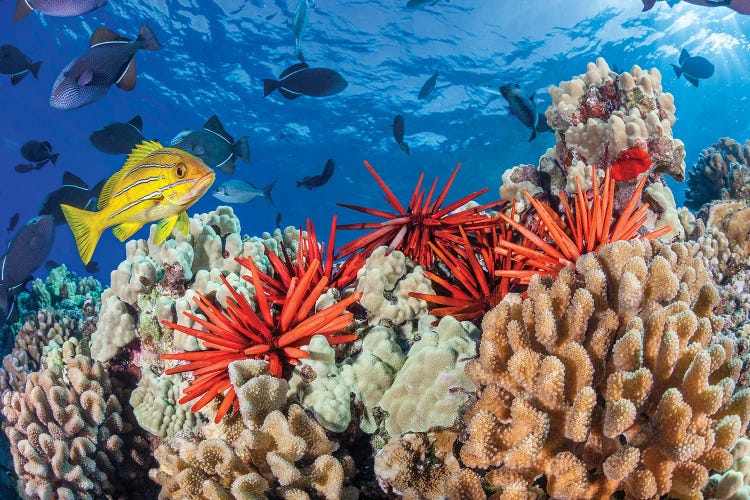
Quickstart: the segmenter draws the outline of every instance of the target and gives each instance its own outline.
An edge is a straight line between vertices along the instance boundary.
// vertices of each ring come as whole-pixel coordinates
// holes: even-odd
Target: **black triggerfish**
[[[324,97],[334,95],[344,90],[348,85],[347,81],[336,71],[326,68],[311,68],[303,62],[291,66],[281,73],[278,80],[268,79],[263,80],[265,97],[277,89],[282,96],[288,99],[295,99],[303,95],[314,97]]]

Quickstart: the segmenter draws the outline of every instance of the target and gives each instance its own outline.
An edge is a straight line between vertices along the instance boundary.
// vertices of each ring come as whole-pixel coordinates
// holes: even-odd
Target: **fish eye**
[[[174,171],[177,178],[181,179],[186,176],[187,170],[186,165],[182,163],[177,164]]]

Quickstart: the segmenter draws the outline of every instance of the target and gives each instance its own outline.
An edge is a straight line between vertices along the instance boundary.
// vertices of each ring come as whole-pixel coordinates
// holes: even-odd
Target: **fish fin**
[[[29,74],[29,70],[25,70],[18,73],[12,74],[11,77],[11,84],[14,85],[18,84],[21,81]]]
[[[283,88],[284,87],[280,87],[279,89],[279,93],[284,97],[287,99],[292,100],[297,98],[301,96],[303,94],[296,93]]]
[[[54,166],[55,164],[56,166],[56,162],[60,155],[59,153],[55,153],[50,155],[50,160]]]
[[[295,52],[297,58],[300,62],[305,63],[305,59],[302,53],[301,49],[296,49]]]
[[[102,229],[99,226],[99,218],[95,212],[86,211],[66,204],[61,204],[60,207],[71,230],[75,239],[79,254],[83,263],[87,264],[91,259],[102,233]]]
[[[38,61],[34,63],[29,67],[29,70],[33,76],[37,79],[38,79],[38,75],[40,67],[42,63],[42,61]]]
[[[109,203],[114,192],[116,187],[127,172],[125,169],[121,169],[121,170],[112,175],[107,181],[103,187],[98,200],[97,205],[97,209],[100,210],[104,209]]]
[[[537,137],[537,130],[534,128],[532,128],[532,132],[528,140],[529,143]]]
[[[270,94],[275,90],[280,87],[280,83],[278,80],[270,79],[263,79],[264,91],[264,97],[266,97]]]
[[[135,128],[140,131],[142,131],[143,127],[143,121],[140,115],[137,115],[134,117],[129,121],[127,123]]]
[[[247,139],[247,136],[242,136],[233,146],[233,150],[236,155],[246,163],[250,163],[250,151]]]
[[[13,17],[13,21],[16,22],[22,19],[28,15],[33,10],[26,0],[18,0],[15,11]]]
[[[217,115],[215,114],[208,119],[203,128],[220,136],[224,139],[230,144],[234,142],[233,137],[227,133],[219,119]]]
[[[287,76],[295,72],[305,69],[309,68],[308,64],[304,62],[301,62],[290,66],[282,72],[279,76],[279,80],[283,79]]]
[[[143,42],[143,48],[150,51],[157,50],[161,49],[162,47],[156,36],[149,26],[145,23],[143,23],[139,30],[138,36],[136,42]]]
[[[6,321],[11,324],[17,323],[20,319],[20,315],[19,310],[17,306],[16,298],[12,297],[9,302],[10,304],[9,310],[7,314]]]
[[[273,206],[274,204],[273,200],[271,196],[271,191],[277,182],[274,180],[265,187],[263,189],[263,194],[269,201]]]
[[[672,64],[671,65],[674,70],[676,77],[676,78],[680,78],[680,77],[682,74],[682,68],[679,66]]]
[[[297,181],[296,180],[296,184],[297,188],[298,188],[304,185],[303,182]]]
[[[137,222],[132,222],[130,223],[123,223],[112,228],[112,231],[114,235],[119,241],[123,242],[135,234],[142,226],[142,224]]]
[[[533,103],[535,98],[535,92],[533,93],[532,94],[528,96],[529,100]]]
[[[90,48],[92,48],[103,44],[115,42],[128,43],[131,41],[130,39],[123,37],[117,33],[109,29],[104,27],[100,27],[95,30],[92,35],[90,41]]]
[[[643,11],[647,11],[651,9],[655,6],[656,2],[656,0],[642,0],[643,6],[642,12]]]
[[[699,86],[699,81],[698,79],[688,75],[689,74],[685,74],[685,78],[688,82],[697,87]]]
[[[63,185],[67,185],[81,188],[88,189],[89,187],[82,179],[71,172],[66,170],[63,175],[63,180],[62,178]]]
[[[178,220],[179,214],[171,217],[161,220],[158,224],[153,238],[156,245],[161,245],[171,233],[176,224]]]
[[[190,219],[186,212],[181,212],[178,216],[176,227],[177,231],[184,235],[189,235],[190,225]]]
[[[233,153],[223,162],[216,167],[224,173],[230,175],[234,174],[236,169],[236,165],[233,160]]]
[[[536,130],[539,133],[549,132],[553,129],[550,127],[545,114],[543,113],[538,113]]]
[[[77,81],[78,85],[81,87],[83,87],[89,84],[93,81],[93,73],[91,70],[87,70],[82,74],[80,75]]]
[[[106,182],[106,179],[102,179],[91,189],[90,193],[91,199],[97,199],[97,201],[101,194],[101,192]]]
[[[682,49],[679,59],[680,66],[681,65],[690,57],[690,56],[689,52],[685,49]]]
[[[136,86],[136,82],[137,74],[136,69],[135,58],[133,57],[123,73],[115,83],[117,87],[123,90],[128,91],[132,90]]]
[[[108,205],[114,192],[116,187],[124,176],[128,173],[142,160],[149,154],[163,147],[158,141],[144,141],[135,147],[128,157],[124,166],[107,180],[101,191],[97,205],[97,209],[101,210]]]

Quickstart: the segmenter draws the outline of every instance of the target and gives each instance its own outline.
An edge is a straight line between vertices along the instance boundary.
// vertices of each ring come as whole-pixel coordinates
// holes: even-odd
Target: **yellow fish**
[[[215,172],[198,158],[182,150],[164,147],[156,141],[144,141],[132,151],[122,169],[109,178],[101,191],[96,212],[88,211],[64,204],[60,205],[74,236],[83,263],[88,264],[104,230],[113,226],[113,234],[121,241],[125,241],[147,223],[159,221],[155,235],[155,244],[161,244],[176,225],[181,232],[188,234],[189,222],[186,210],[200,199],[207,191],[215,179]]]

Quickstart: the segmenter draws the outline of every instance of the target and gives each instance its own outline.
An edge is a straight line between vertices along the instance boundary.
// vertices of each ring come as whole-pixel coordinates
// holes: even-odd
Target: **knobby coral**
[[[271,303],[265,293],[258,270],[251,259],[241,261],[250,269],[256,293],[253,299],[254,308],[246,298],[234,290],[222,275],[221,279],[232,295],[225,313],[205,296],[198,294],[195,300],[206,319],[188,312],[186,316],[206,330],[164,321],[164,325],[204,341],[206,350],[161,355],[162,359],[185,361],[189,363],[165,370],[167,375],[191,371],[196,379],[184,390],[185,396],[178,402],[182,404],[200,398],[192,407],[192,411],[198,411],[221,394],[225,395],[214,420],[220,421],[231,407],[238,408],[235,390],[231,385],[227,369],[231,362],[247,358],[268,359],[272,376],[281,377],[284,363],[294,365],[298,359],[308,357],[309,353],[300,349],[315,335],[324,335],[330,344],[346,343],[356,339],[356,335],[338,333],[350,327],[353,315],[345,310],[362,296],[356,293],[321,311],[310,314],[317,299],[328,284],[328,278],[324,276],[318,280],[313,280],[320,267],[320,261],[315,260],[300,279],[292,277],[283,304],[275,315]]]
[[[729,449],[746,429],[750,415],[750,390],[734,391],[742,365],[732,338],[712,337],[721,324],[712,311],[719,298],[701,261],[692,257],[685,243],[668,246],[657,241],[636,240],[605,245],[598,253],[581,256],[574,267],[564,268],[556,279],[532,277],[525,299],[511,293],[484,318],[480,357],[467,366],[467,373],[481,389],[481,397],[466,416],[469,438],[459,455],[468,467],[487,469],[486,485],[520,495],[530,490],[537,477],[546,476],[547,491],[552,497],[605,498],[620,490],[637,499],[666,495],[698,499],[711,470],[724,471],[733,463]]]
[[[403,206],[370,164],[366,160],[364,163],[385,194],[386,200],[397,213],[355,205],[337,203],[340,206],[386,219],[382,222],[359,223],[338,225],[338,229],[371,229],[375,231],[358,238],[338,249],[339,256],[346,256],[362,250],[367,257],[378,247],[387,245],[388,251],[399,250],[423,266],[428,267],[433,264],[434,254],[429,242],[458,240],[458,227],[462,225],[465,229],[491,226],[495,223],[481,211],[496,205],[496,202],[467,208],[460,208],[489,190],[485,189],[469,194],[450,204],[442,206],[461,165],[456,166],[448,181],[434,200],[437,181],[436,177],[427,195],[422,188],[424,173],[422,173],[412,194],[407,209]]]
[[[723,137],[716,143],[700,152],[695,164],[688,170],[687,181],[688,186],[685,192],[686,198],[685,203],[690,209],[698,210],[705,204],[718,199],[747,200],[750,196],[750,140],[742,144],[728,137]]]

